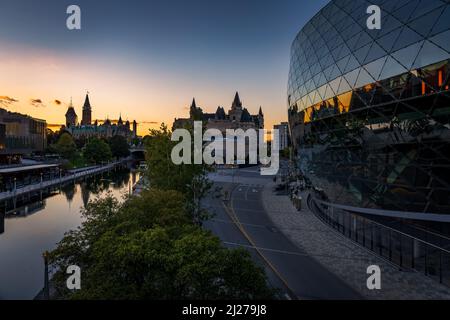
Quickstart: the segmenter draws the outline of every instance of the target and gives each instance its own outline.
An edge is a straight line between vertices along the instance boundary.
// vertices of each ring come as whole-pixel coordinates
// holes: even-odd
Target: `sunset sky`
[[[63,124],[66,110],[71,96],[80,119],[85,93],[89,90],[94,119],[118,119],[120,112],[123,118],[140,122],[139,134],[145,135],[149,127],[156,127],[165,122],[171,125],[175,117],[186,117],[193,96],[204,111],[214,112],[219,105],[230,108],[235,92],[239,91],[242,101],[251,113],[256,113],[261,105],[266,116],[266,128],[271,128],[274,124],[287,119],[286,93],[290,45],[299,29],[328,1],[322,0],[153,0],[148,1],[64,0],[0,0],[0,107],[45,119],[48,124]],[[80,5],[82,12],[82,31],[69,31],[66,27],[66,8],[72,4]]]

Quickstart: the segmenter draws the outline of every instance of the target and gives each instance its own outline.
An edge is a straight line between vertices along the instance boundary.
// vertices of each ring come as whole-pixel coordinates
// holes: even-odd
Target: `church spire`
[[[89,99],[89,92],[87,92],[85,100],[83,107],[82,118],[82,125],[87,126],[91,125],[92,121],[92,110]]]
[[[69,106],[67,111],[65,115],[66,121],[66,127],[74,127],[77,125],[78,119],[77,115],[73,106],[72,99],[72,97],[71,97]]]
[[[242,103],[240,99],[239,94],[240,93],[236,92],[234,100],[232,105],[232,109],[242,109]]]
[[[193,119],[197,119],[199,114],[200,114],[201,110],[197,107],[196,102],[194,97],[190,108],[190,118]]]
[[[83,106],[83,110],[91,110],[91,107],[89,97],[89,92],[87,92],[85,99],[84,105]]]

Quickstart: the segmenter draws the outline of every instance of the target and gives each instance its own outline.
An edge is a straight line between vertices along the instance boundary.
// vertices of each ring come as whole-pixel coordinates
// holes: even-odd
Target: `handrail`
[[[419,212],[410,212],[390,210],[384,210],[365,208],[353,207],[351,206],[335,204],[324,201],[323,200],[315,199],[319,203],[335,208],[362,214],[372,215],[406,219],[419,220],[425,221],[446,222],[446,223],[450,222],[450,214],[421,213]]]
[[[36,183],[34,184],[25,186],[21,188],[0,193],[0,201],[2,201],[24,194],[46,188],[51,186],[56,185],[80,178],[86,176],[108,170],[113,168],[122,162],[119,161],[97,168],[75,173],[67,176],[45,181]]]
[[[450,251],[444,248],[438,246],[434,244],[428,242],[422,239],[418,238],[406,233],[391,227],[384,225],[372,220],[369,221],[374,224],[383,228],[388,229],[402,235],[418,241],[425,244],[446,252],[450,254]],[[343,210],[349,212],[353,212],[357,213],[366,214],[365,211],[370,209],[368,209],[358,208],[362,210],[355,211],[357,210],[354,210],[342,209],[349,206],[346,206],[333,204],[317,199],[314,197],[312,197],[312,201],[326,206]],[[354,207],[350,207],[348,208],[352,208]]]

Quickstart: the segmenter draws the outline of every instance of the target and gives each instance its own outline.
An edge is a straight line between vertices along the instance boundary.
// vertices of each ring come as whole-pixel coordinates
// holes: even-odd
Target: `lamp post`
[[[43,254],[44,264],[45,268],[44,273],[44,299],[46,300],[50,300],[49,284],[48,269],[49,252],[47,251],[46,250]]]

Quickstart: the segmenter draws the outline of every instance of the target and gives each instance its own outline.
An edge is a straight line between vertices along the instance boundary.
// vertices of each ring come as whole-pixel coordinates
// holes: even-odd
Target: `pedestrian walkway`
[[[301,249],[305,251],[331,272],[339,277],[363,296],[368,299],[401,299],[450,299],[450,289],[444,286],[420,273],[400,271],[397,267],[368,251],[336,232],[317,218],[306,206],[307,193],[302,193],[303,207],[300,212],[295,209],[287,195],[277,195],[274,191],[275,183],[266,180],[262,198],[267,213],[279,230],[284,233]],[[367,267],[371,265],[378,265],[381,269],[381,290],[369,290],[366,284],[368,276]]]
[[[122,162],[115,162],[110,164],[96,167],[81,171],[65,176],[61,176],[57,178],[39,183],[34,184],[25,186],[21,188],[14,190],[0,193],[0,201],[3,201],[14,198],[18,196],[30,193],[35,192],[58,185],[64,184],[75,180],[104,172],[111,170]]]

